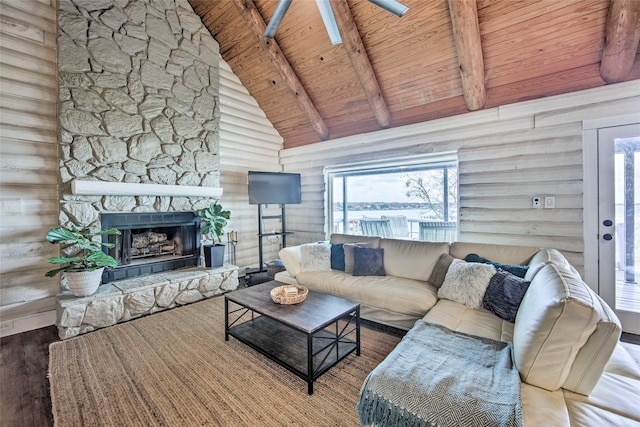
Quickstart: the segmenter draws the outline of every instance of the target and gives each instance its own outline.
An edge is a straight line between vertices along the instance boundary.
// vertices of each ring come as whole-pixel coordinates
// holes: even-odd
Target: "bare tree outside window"
[[[444,221],[450,221],[455,219],[457,209],[454,208],[457,198],[457,168],[444,168],[442,169],[433,169],[405,175],[405,179],[406,196],[410,199],[423,201],[426,205],[427,211],[424,216]]]

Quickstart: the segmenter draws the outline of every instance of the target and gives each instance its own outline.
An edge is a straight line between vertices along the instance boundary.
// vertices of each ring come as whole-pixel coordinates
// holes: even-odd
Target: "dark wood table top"
[[[275,281],[271,281],[265,283],[233,291],[225,294],[226,299],[236,303],[279,321],[299,330],[309,333],[313,333],[332,323],[337,319],[353,311],[359,307],[358,303],[339,297],[309,290],[306,300],[297,304],[278,304],[273,301],[269,293],[273,288],[286,284]]]

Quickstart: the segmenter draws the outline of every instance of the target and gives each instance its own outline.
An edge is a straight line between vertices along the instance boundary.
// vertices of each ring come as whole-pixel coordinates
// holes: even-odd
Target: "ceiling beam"
[[[453,30],[453,34],[459,63],[459,70],[462,81],[463,95],[468,110],[473,111],[483,108],[486,102],[486,96],[484,67],[477,11],[476,0],[450,0],[448,1]]]
[[[293,95],[298,105],[307,117],[314,130],[323,141],[329,138],[330,131],[314,104],[275,40],[262,37],[267,26],[252,0],[233,0],[244,19],[263,49],[268,55],[271,62],[279,73],[285,84]]]
[[[346,0],[331,0],[334,10],[336,16],[336,20],[342,36],[342,41],[358,77],[367,97],[375,118],[381,128],[386,128],[390,125],[391,119],[391,115],[383,96],[376,76],[371,65],[370,61],[357,28],[355,24],[348,4]]]
[[[611,0],[606,27],[605,43],[601,59],[600,74],[604,81],[608,83],[614,83],[624,81],[633,66],[640,39],[640,0]]]

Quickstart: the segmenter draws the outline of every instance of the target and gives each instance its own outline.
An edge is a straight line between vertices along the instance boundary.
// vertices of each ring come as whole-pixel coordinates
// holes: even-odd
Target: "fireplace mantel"
[[[104,196],[108,195],[131,196],[176,196],[189,197],[194,196],[201,197],[220,198],[224,190],[219,187],[209,187],[178,185],[170,185],[146,183],[133,183],[79,180],[74,179],[71,183],[71,190],[73,195],[95,195]]]

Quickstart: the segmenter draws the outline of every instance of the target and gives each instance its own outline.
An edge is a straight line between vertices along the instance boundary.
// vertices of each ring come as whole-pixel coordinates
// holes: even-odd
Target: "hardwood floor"
[[[48,327],[6,337],[0,339],[0,427],[40,427],[53,426],[53,418],[50,395],[50,389],[48,377],[49,345],[59,339],[57,329],[54,325]],[[240,288],[270,280],[265,273],[255,274],[249,282],[242,276],[239,281]]]
[[[0,427],[36,427],[53,426],[53,418],[51,405],[48,374],[49,344],[58,340],[57,330],[55,326],[48,327],[6,337],[0,339]],[[623,341],[638,344],[640,337],[623,333]],[[640,355],[639,348],[635,355]]]
[[[9,427],[26,426],[32,427],[53,426],[48,376],[49,344],[58,340],[57,330],[55,326],[48,327],[6,337],[0,339],[0,425]]]

